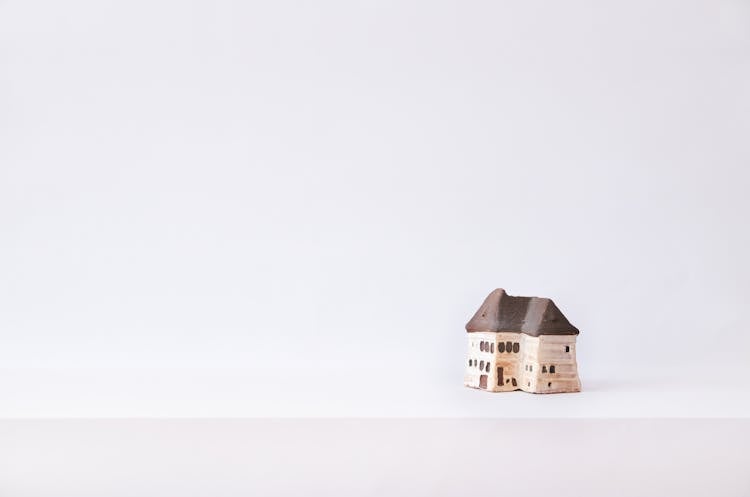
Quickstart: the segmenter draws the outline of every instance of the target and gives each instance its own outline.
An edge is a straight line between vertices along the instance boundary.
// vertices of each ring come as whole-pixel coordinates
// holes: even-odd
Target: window
[[[504,342],[500,342],[499,344],[498,342],[498,352],[501,353],[505,352],[505,344]]]
[[[513,344],[509,341],[508,340],[505,344],[506,351],[509,353],[511,352]]]
[[[531,365],[529,365],[529,370],[530,372],[533,371],[533,366]]]
[[[565,346],[565,350],[566,354],[568,352],[570,352],[570,346],[568,345]]]
[[[515,378],[512,378],[512,384],[514,387],[517,386],[517,382]]]
[[[520,346],[518,342],[517,342],[513,344],[513,351],[514,353],[518,353],[520,349]]]
[[[472,365],[472,361],[470,358],[468,362],[469,362],[469,367],[473,366]]]
[[[548,382],[548,387],[551,387],[551,382]]]
[[[549,369],[550,374],[551,373],[555,373],[555,366],[553,365],[551,365]]]
[[[484,361],[480,361],[479,367],[481,371],[482,370],[484,369]]]
[[[546,365],[543,365],[542,368],[542,373],[547,373],[547,369]]]
[[[482,351],[482,353],[485,349],[485,343],[486,342],[482,341],[480,343],[480,351]]]
[[[490,343],[490,353],[494,353],[494,343]]]
[[[485,372],[489,373],[490,371],[490,363],[489,360],[486,364],[485,368]]]

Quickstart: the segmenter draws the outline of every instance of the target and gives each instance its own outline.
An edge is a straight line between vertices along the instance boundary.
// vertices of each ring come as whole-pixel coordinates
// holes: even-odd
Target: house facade
[[[490,294],[466,326],[468,334],[468,350],[464,380],[465,386],[490,391],[504,391],[521,390],[534,393],[580,392],[580,381],[578,375],[576,357],[576,340],[579,330],[571,324],[553,302],[548,298],[510,296],[502,289],[497,289]]]

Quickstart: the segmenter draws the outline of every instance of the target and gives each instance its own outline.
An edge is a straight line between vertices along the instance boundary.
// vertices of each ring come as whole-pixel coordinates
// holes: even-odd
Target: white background
[[[750,416],[748,301],[750,294],[750,172],[750,4],[746,1],[525,2],[465,1],[352,2],[14,1],[0,3],[0,395],[0,416],[616,416]],[[578,354],[584,393],[569,396],[489,395],[462,389],[466,323],[488,292],[501,285],[514,295],[550,296],[580,331]]]
[[[470,420],[429,419],[165,420],[0,420],[0,493],[7,497],[128,497],[144,495],[197,497],[216,496],[371,496],[450,497],[467,494],[578,497],[715,497],[747,497],[750,492],[747,451],[750,440],[749,420],[588,419],[584,420]]]

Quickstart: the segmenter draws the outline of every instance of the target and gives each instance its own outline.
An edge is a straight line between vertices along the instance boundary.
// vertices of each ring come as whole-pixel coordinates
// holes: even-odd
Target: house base
[[[579,379],[572,381],[559,380],[557,381],[549,381],[545,384],[537,385],[521,385],[516,380],[516,386],[512,386],[512,382],[507,385],[502,386],[484,387],[480,385],[481,380],[478,377],[476,381],[465,381],[464,386],[474,389],[490,392],[496,392],[523,391],[529,393],[542,394],[565,393],[573,393],[582,391]]]

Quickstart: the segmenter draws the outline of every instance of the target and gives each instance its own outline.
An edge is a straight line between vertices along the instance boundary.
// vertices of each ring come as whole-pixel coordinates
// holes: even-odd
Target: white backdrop
[[[0,354],[1,415],[201,415],[210,403],[214,415],[462,414],[464,351],[464,325],[490,290],[501,285],[512,294],[550,296],[581,331],[578,352],[584,390],[610,392],[650,390],[651,399],[701,383],[706,393],[717,384],[726,388],[709,414],[750,414],[741,377],[750,372],[747,309],[750,292],[750,195],[750,5],[747,1],[525,2],[475,1],[322,2],[154,1],[7,1],[0,4]],[[627,411],[590,409],[586,413],[616,415]],[[572,406],[585,395],[554,401]]]

